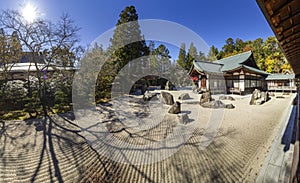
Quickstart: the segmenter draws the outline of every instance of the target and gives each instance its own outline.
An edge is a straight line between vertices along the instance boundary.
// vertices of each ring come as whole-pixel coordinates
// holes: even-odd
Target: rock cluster
[[[250,105],[260,105],[268,101],[269,100],[269,96],[268,92],[263,92],[259,91],[261,90],[255,89],[252,94],[250,102]]]
[[[208,92],[204,92],[200,98],[200,104],[202,107],[209,108],[224,108],[231,109],[235,108],[233,104],[226,104],[219,100],[215,100],[211,97],[211,93],[209,90]],[[234,98],[227,98],[231,100]]]
[[[233,104],[226,104],[219,100],[217,100],[208,102],[202,104],[201,106],[207,108],[214,108],[212,109],[222,108],[233,109],[235,108]]]

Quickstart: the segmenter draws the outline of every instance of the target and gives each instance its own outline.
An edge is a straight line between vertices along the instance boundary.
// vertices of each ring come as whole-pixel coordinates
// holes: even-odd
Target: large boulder
[[[182,94],[177,98],[180,100],[185,100],[190,99],[190,97],[188,93],[184,93]]]
[[[174,104],[174,100],[173,95],[167,92],[163,92],[163,90],[160,95],[160,100],[163,104],[172,105]]]
[[[177,101],[176,101],[169,110],[168,113],[174,114],[178,114],[181,113],[181,103]]]
[[[202,93],[202,94],[200,98],[200,105],[204,104],[205,103],[209,102],[213,100],[211,96],[211,92],[209,91]]]
[[[252,94],[250,102],[250,105],[260,105],[268,101],[269,100],[269,96],[267,92],[261,92],[260,90],[256,89],[255,89]]]
[[[211,103],[211,108],[225,108],[226,107],[226,103],[225,105],[222,101],[218,100],[215,100],[217,101],[213,101],[209,102]]]
[[[216,101],[214,101],[206,102],[200,105],[203,107],[208,108],[225,108],[226,105],[222,102],[218,100]]]
[[[202,107],[207,108],[211,108],[215,109],[222,108],[233,109],[235,108],[233,104],[226,104],[219,100],[215,100],[217,101],[212,101],[201,104]]]
[[[269,96],[268,92],[261,92],[261,101],[264,103],[268,101],[269,97]]]

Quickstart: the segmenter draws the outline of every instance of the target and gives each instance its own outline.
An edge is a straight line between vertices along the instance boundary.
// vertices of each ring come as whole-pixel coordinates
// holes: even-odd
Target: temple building
[[[206,91],[210,90],[212,93],[231,93],[244,94],[251,93],[255,89],[267,90],[266,78],[270,74],[259,69],[254,59],[252,51],[248,51],[243,53],[242,53],[219,60],[211,62],[203,61],[194,61],[189,73],[190,76],[194,82],[201,91]]]
[[[297,87],[296,86],[295,80],[295,76],[294,74],[286,73],[284,74],[270,74],[266,79],[267,83],[268,91],[282,91],[287,92],[291,91],[292,92],[296,91]]]

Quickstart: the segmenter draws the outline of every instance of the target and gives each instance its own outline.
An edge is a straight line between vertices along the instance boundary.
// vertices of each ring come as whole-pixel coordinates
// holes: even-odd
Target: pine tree
[[[207,59],[204,52],[200,51],[199,51],[198,55],[197,60],[202,61],[207,61]]]
[[[128,6],[120,13],[118,23],[117,21],[116,28],[114,31],[113,37],[110,39],[111,45],[109,49],[113,51],[112,55],[112,59],[116,66],[118,71],[130,62],[130,61],[148,54],[149,50],[144,40],[142,40],[143,36],[142,36],[139,24],[138,23],[138,15],[134,6]],[[141,40],[131,43],[130,42],[135,40]]]
[[[149,49],[146,44],[141,33],[140,26],[138,22],[138,15],[134,6],[127,6],[120,14],[112,38],[110,40],[111,45],[108,49],[108,53],[110,57],[109,61],[104,64],[98,78],[97,85],[101,85],[102,87],[98,87],[101,93],[100,98],[110,98],[110,95],[112,84],[119,71],[127,65],[129,66],[127,72],[131,73],[131,72],[139,70],[146,65],[144,60],[140,60],[140,64],[134,64],[130,65],[130,61],[134,60],[141,57],[149,54]],[[125,76],[123,79],[124,83],[129,82]]]
[[[177,64],[181,67],[185,69],[186,67],[186,56],[187,58],[186,53],[185,43],[181,43],[180,49],[177,61]]]
[[[186,66],[186,68],[184,69],[188,70],[190,69],[193,63],[193,62],[197,57],[197,50],[193,43],[193,41],[190,45],[188,52]]]
[[[213,61],[217,60],[217,56],[219,53],[218,49],[214,46],[211,46],[211,47],[208,53],[207,58],[208,61]]]

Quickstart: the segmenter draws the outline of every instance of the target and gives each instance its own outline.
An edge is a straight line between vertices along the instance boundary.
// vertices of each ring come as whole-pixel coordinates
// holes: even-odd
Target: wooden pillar
[[[206,89],[207,91],[210,90],[209,79],[210,81],[209,76],[207,73],[206,78],[207,78],[206,81]]]
[[[239,77],[239,87],[241,92],[244,92],[245,90],[245,76],[243,71],[241,71],[241,73]]]

